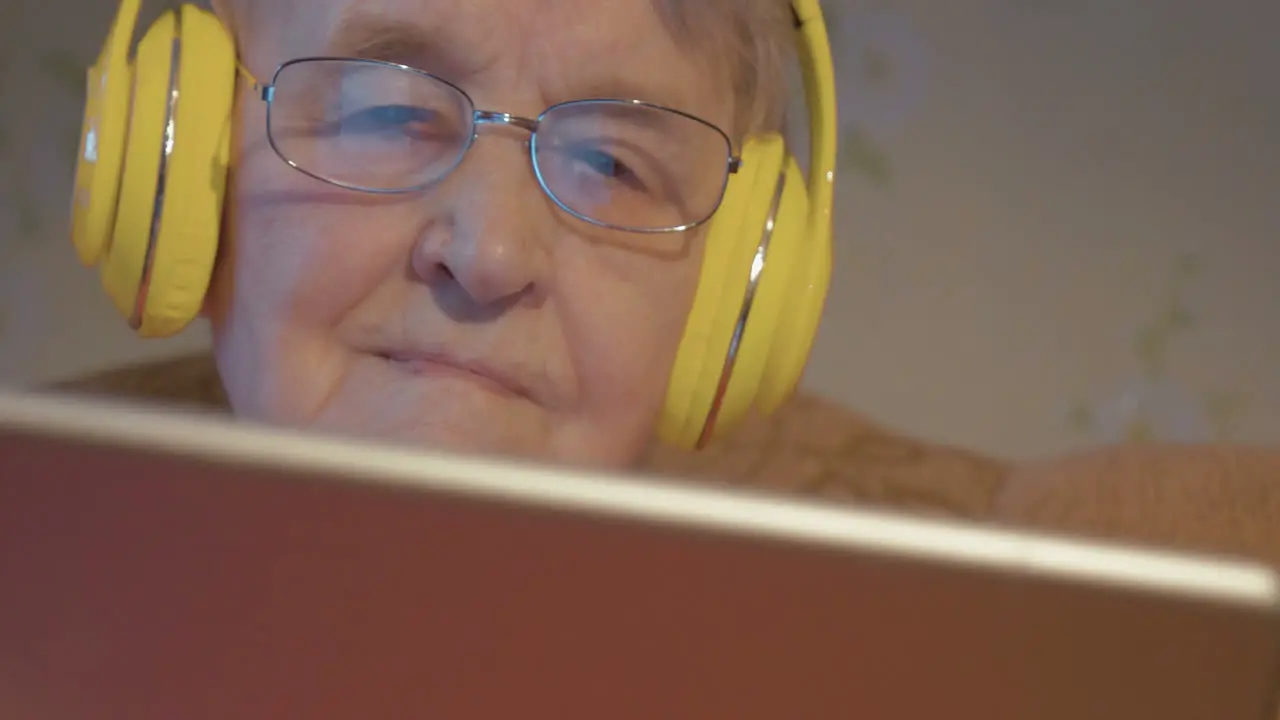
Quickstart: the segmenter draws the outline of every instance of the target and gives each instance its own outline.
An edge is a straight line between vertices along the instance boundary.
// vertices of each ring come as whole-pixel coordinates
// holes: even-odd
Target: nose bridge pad
[[[523,131],[525,135],[521,143],[528,164],[527,169],[532,175],[541,193],[546,196],[558,205],[545,184],[533,153],[535,137],[541,126],[541,120],[539,119],[495,111],[477,110],[474,114],[474,120],[471,139],[471,145],[479,139],[482,127],[496,126],[517,132]]]
[[[475,112],[471,140],[473,144],[479,137],[481,128],[485,126],[501,126],[523,131],[527,134],[521,145],[527,153],[531,153],[533,145],[533,138],[540,125],[540,121],[537,119],[499,112],[479,110]]]

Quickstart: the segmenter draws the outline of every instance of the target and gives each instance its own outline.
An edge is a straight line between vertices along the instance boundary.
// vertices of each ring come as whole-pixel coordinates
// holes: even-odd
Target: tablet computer
[[[962,718],[1037,720],[1273,720],[1280,644],[1277,579],[1266,567],[810,503],[757,493],[398,449],[152,409],[67,398],[0,395],[0,717],[16,720],[518,718],[597,719]]]

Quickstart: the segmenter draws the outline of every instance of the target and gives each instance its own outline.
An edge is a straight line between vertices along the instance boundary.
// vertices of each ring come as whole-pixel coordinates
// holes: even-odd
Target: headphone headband
[[[804,86],[809,124],[810,159],[808,189],[810,200],[810,228],[827,234],[831,232],[838,139],[838,116],[834,67],[829,38],[819,0],[793,0],[792,9],[800,36],[799,57]]]
[[[196,317],[204,302],[219,247],[236,95],[237,55],[233,37],[212,13],[187,4],[164,15],[147,29],[132,60],[130,50],[142,0],[120,0],[116,18],[96,64],[91,69],[73,203],[72,234],[82,262],[99,267],[103,283],[121,314],[145,337],[172,335]],[[810,157],[808,183],[781,133],[767,133],[745,140],[740,171],[730,179],[722,205],[705,231],[700,280],[673,365],[657,431],[664,440],[693,448],[732,428],[752,411],[771,413],[793,392],[803,373],[820,322],[831,273],[832,220],[837,138],[836,93],[829,41],[818,0],[791,1],[809,119]]]

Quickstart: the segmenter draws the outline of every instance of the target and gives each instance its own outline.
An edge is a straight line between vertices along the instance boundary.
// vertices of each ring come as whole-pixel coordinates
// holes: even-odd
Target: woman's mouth
[[[473,383],[491,392],[507,397],[517,397],[528,396],[522,386],[507,376],[482,363],[437,354],[401,352],[381,352],[376,354],[395,370],[415,377],[428,378],[453,378]]]

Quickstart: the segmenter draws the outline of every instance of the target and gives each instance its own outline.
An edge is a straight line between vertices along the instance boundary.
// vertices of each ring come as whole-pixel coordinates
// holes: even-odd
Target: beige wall
[[[1280,441],[1280,127],[1279,43],[1280,3],[1235,0],[1213,4],[1196,0],[1007,2],[988,0],[945,3],[907,0],[878,5],[911,18],[916,36],[886,30],[882,47],[928,68],[923,94],[905,74],[909,94],[924,98],[883,143],[896,182],[885,192],[851,176],[844,179],[840,272],[810,383],[889,421],[923,434],[1017,456],[1061,449],[1098,437],[1081,431],[1079,406],[1100,405],[1098,415],[1119,414],[1129,388],[1142,395],[1142,369],[1132,347],[1181,300],[1191,323],[1159,353],[1168,368],[1167,385],[1145,392],[1156,423],[1172,435],[1185,425],[1253,441]],[[1179,264],[1196,266],[1180,294],[1175,293]],[[845,11],[851,24],[875,25],[873,13]],[[847,117],[857,115],[857,98],[846,92]]]
[[[1040,455],[1143,431],[1173,438],[1221,437],[1274,444],[1280,437],[1280,91],[1273,74],[1280,65],[1280,3],[1257,0],[1126,2],[1115,0],[1057,0],[1037,2],[901,0],[830,2],[845,125],[835,286],[807,384],[900,429],[1007,456]],[[77,267],[65,238],[65,207],[80,100],[74,89],[56,80],[68,61],[87,62],[113,8],[109,1],[10,0],[0,7],[0,380],[23,382],[55,377],[142,356],[176,353],[208,341],[201,327],[174,341],[145,344],[132,339],[104,304],[93,275]]]

